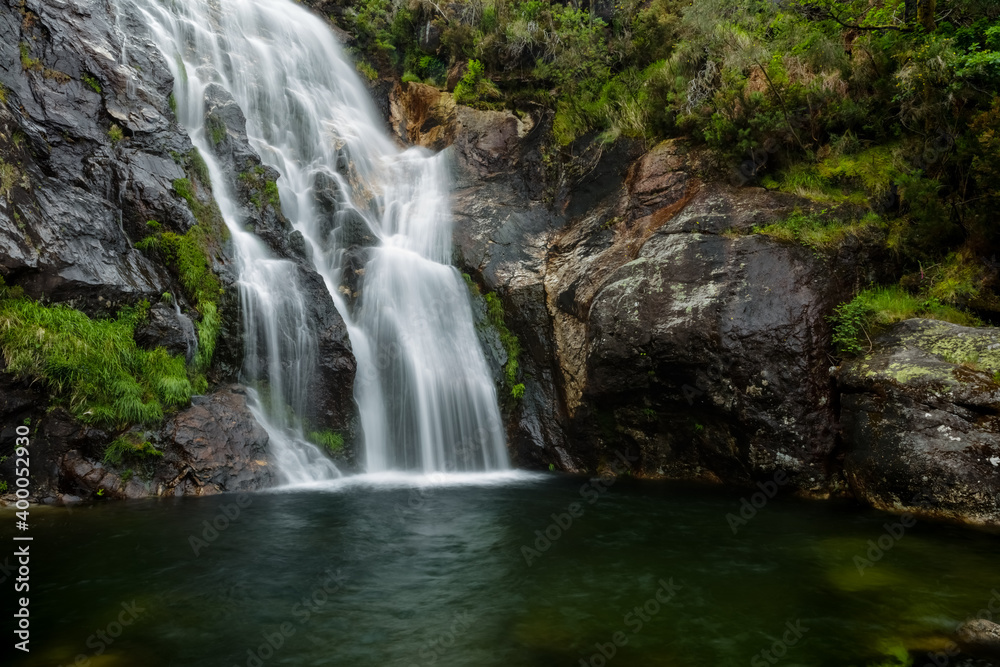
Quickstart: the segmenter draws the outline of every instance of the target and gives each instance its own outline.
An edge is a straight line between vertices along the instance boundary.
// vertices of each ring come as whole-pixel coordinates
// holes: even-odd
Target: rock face
[[[544,192],[543,165],[524,121],[514,116],[459,108],[456,117],[456,240],[460,260],[487,288],[501,293],[511,326],[526,348],[525,399],[510,411],[512,450],[520,464],[596,470],[619,451],[638,457],[636,472],[647,475],[707,479],[744,485],[782,468],[796,488],[823,495],[837,485],[833,457],[837,443],[835,392],[828,375],[829,326],[825,316],[867,278],[851,248],[837,257],[820,257],[802,247],[751,233],[753,228],[779,219],[804,203],[794,197],[701,180],[702,166],[678,143],[665,143],[644,154],[626,143],[591,164],[589,178]]]
[[[247,407],[245,393],[234,385],[208,396],[196,397],[190,407],[172,416],[157,433],[136,435],[141,439],[148,436],[163,454],[161,458],[125,459],[120,465],[110,466],[95,460],[93,449],[107,444],[106,440],[73,426],[72,422],[64,418],[54,422],[47,422],[39,440],[51,446],[69,448],[62,455],[59,466],[61,474],[56,485],[61,494],[90,499],[103,489],[101,496],[128,498],[174,495],[208,495],[224,492],[256,490],[271,485],[273,473],[267,459],[268,434],[256,423]]]
[[[872,353],[844,365],[839,371],[845,449],[844,472],[855,495],[877,507],[893,511],[905,511],[990,525],[1000,525],[1000,385],[996,380],[1000,367],[1000,329],[962,327],[942,322],[920,319],[903,321],[875,341]]]

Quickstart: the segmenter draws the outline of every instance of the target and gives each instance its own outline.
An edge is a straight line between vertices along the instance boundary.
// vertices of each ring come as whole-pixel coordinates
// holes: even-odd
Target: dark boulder
[[[1000,370],[1000,329],[963,327],[939,321],[915,319],[898,323],[875,341],[871,352],[842,366],[837,376],[842,392],[842,421],[845,449],[844,472],[856,497],[876,507],[896,512],[903,511],[979,524],[1000,525],[1000,384],[996,381]]]

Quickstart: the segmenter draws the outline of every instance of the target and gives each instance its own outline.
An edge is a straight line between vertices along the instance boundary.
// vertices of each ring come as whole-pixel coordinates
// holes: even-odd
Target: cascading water
[[[279,465],[297,471],[291,482],[329,473],[316,470],[315,452],[285,435],[290,428],[277,417],[286,403],[294,408],[306,400],[303,390],[317,347],[305,323],[301,293],[295,287],[293,266],[271,257],[259,239],[244,231],[235,205],[206,141],[203,116],[205,86],[215,82],[230,92],[246,115],[249,140],[264,162],[276,168],[283,212],[311,246],[313,261],[347,324],[358,367],[354,393],[360,409],[367,471],[405,470],[439,472],[507,469],[508,463],[495,390],[476,336],[467,289],[457,270],[448,265],[452,245],[447,170],[443,155],[431,156],[420,149],[401,151],[388,139],[363,84],[322,21],[290,0],[174,0],[161,4],[153,0],[135,0],[174,74],[179,119],[207,160],[217,200],[236,245],[246,328],[251,338],[247,350],[266,349],[265,359],[248,358],[248,370],[266,363],[271,406],[260,415],[284,438]]]

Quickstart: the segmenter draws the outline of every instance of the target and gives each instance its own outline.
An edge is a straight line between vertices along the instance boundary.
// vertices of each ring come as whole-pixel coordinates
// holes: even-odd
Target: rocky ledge
[[[837,375],[841,391],[841,418],[845,448],[844,471],[854,495],[876,507],[897,512],[909,512],[1000,527],[1000,329],[963,327],[938,321],[915,319],[902,322],[874,341],[873,349],[860,359],[844,364]]]

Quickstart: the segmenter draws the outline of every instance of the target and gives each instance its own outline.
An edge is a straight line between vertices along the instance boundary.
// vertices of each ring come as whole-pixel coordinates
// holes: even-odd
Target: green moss
[[[30,57],[30,47],[27,43],[23,42],[20,45],[20,58],[23,69],[27,71],[30,70],[40,70],[42,67],[40,60]]]
[[[113,144],[116,144],[123,140],[124,136],[123,130],[116,124],[111,124],[108,133],[109,138]]]
[[[239,175],[240,181],[246,185],[249,191],[249,199],[258,210],[262,210],[266,205],[277,211],[280,210],[280,199],[278,187],[275,181],[267,178],[267,170],[261,166],[257,166]]]
[[[222,290],[218,279],[212,271],[208,252],[211,242],[206,232],[199,224],[183,235],[170,232],[162,232],[157,235],[148,237],[136,245],[145,252],[156,252],[170,268],[174,270],[185,292],[194,303],[201,316],[196,325],[199,345],[196,363],[197,368],[203,371],[210,366],[220,325],[217,303]]]
[[[56,400],[66,405],[72,414],[83,422],[112,427],[138,423],[155,423],[162,419],[164,408],[186,405],[192,393],[183,358],[171,356],[161,348],[150,351],[139,348],[134,341],[134,329],[144,318],[149,304],[122,309],[115,319],[91,319],[81,312],[62,305],[45,306],[24,297],[16,288],[0,287],[0,344],[9,372],[20,378],[42,381]]]
[[[13,199],[13,190],[17,185],[20,179],[20,171],[13,165],[0,160],[0,194],[10,203]]]
[[[330,454],[335,455],[339,453],[343,450],[344,444],[343,436],[329,429],[324,429],[317,431],[312,431],[308,434],[307,439],[314,444],[324,447]]]
[[[175,95],[172,92],[168,97],[168,105],[172,113],[176,116],[177,112],[177,104]]]
[[[98,94],[102,93],[102,88],[98,80],[93,76],[88,73],[83,73],[81,77],[82,81],[93,90]]]
[[[224,141],[227,135],[227,129],[223,121],[215,116],[209,116],[206,120],[205,129],[206,133],[212,144],[216,146]]]
[[[110,465],[119,466],[126,462],[135,462],[150,458],[163,457],[163,452],[155,448],[149,441],[142,440],[132,434],[115,438],[104,450],[103,463]],[[122,480],[126,482],[132,477],[132,470],[127,470],[128,475],[122,475]]]
[[[0,82],[0,104],[7,104],[8,89]]]

